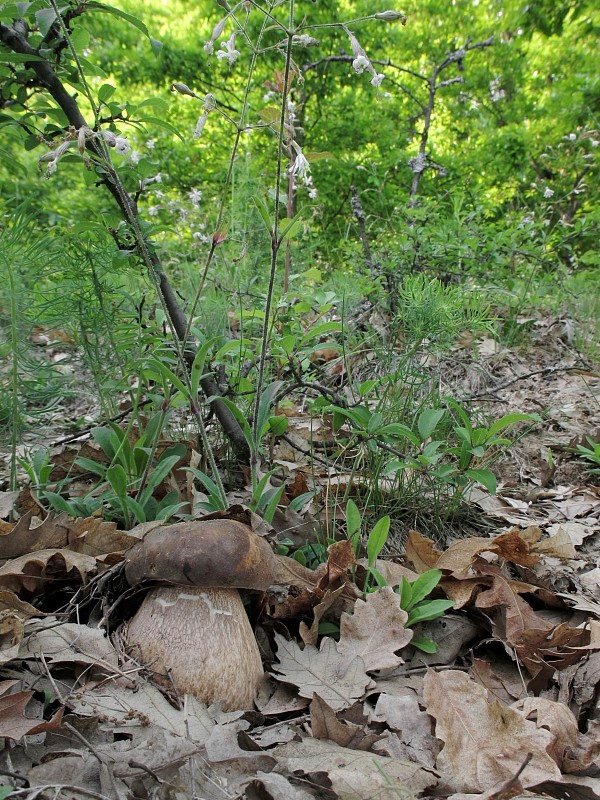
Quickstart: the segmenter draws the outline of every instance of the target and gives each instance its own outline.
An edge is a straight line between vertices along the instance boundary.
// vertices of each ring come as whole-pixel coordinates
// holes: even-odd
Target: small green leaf
[[[346,515],[347,535],[351,540],[355,534],[360,533],[361,525],[361,516],[358,508],[355,502],[351,499],[348,499],[346,507]]]
[[[266,507],[263,513],[263,517],[268,523],[272,522],[274,516],[280,501],[285,488],[285,484],[283,484],[275,490]]]
[[[36,11],[35,14],[36,19],[41,35],[46,36],[55,21],[57,17],[53,8],[47,8]]]
[[[106,478],[117,497],[122,498],[126,497],[128,485],[127,476],[123,467],[121,464],[112,464],[106,471]]]
[[[433,620],[443,615],[444,612],[453,607],[454,603],[450,600],[432,600],[415,607],[410,611],[406,625],[410,627],[420,622]]]
[[[269,431],[276,436],[281,436],[287,431],[289,426],[289,422],[287,417],[278,415],[274,415],[269,418]]]
[[[367,554],[369,567],[373,566],[379,554],[383,548],[388,538],[390,526],[390,516],[384,516],[376,523],[369,535],[367,542]]]
[[[180,458],[177,454],[167,458],[161,459],[149,477],[147,484],[138,501],[143,508],[154,492],[166,477],[173,467],[179,462]]]
[[[469,469],[464,472],[470,479],[483,485],[491,494],[495,494],[497,489],[497,479],[492,471],[484,469]]]
[[[437,652],[437,645],[435,641],[429,638],[423,637],[412,637],[414,638],[410,641],[410,645],[423,652],[432,654]]]
[[[412,588],[410,582],[403,576],[401,580],[400,589],[400,608],[406,611],[412,606]]]
[[[504,416],[492,424],[488,430],[488,433],[490,437],[498,433],[508,427],[518,422],[525,421],[540,421],[540,417],[537,415],[522,413],[513,413]]]
[[[116,90],[116,88],[110,84],[106,83],[106,84],[101,85],[98,91],[98,101],[101,103],[107,103],[112,96]]]
[[[411,591],[412,595],[410,605],[401,607],[408,611],[427,597],[438,584],[443,574],[440,570],[432,569],[420,575],[415,581],[411,583]]]
[[[67,501],[58,494],[56,493],[47,491],[43,495],[48,501],[54,510],[61,512],[65,512],[71,516],[77,516],[77,510]]]
[[[252,198],[269,234],[272,235],[272,223],[270,213],[266,201],[262,198],[256,195]]]
[[[426,409],[419,414],[418,423],[418,429],[422,440],[424,441],[432,435],[442,418],[446,413],[444,409]]]

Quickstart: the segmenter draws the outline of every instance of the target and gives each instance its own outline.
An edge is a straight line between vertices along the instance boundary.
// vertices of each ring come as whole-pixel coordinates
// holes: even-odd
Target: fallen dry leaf
[[[363,696],[370,681],[361,658],[355,656],[350,663],[337,651],[335,641],[327,636],[322,640],[320,649],[308,645],[302,650],[296,642],[288,641],[279,634],[275,634],[278,663],[273,665],[274,677],[278,680],[297,686],[300,696],[311,698],[317,693],[335,710],[347,707]]]
[[[523,787],[532,787],[549,780],[561,780],[560,770],[549,754],[556,738],[548,731],[539,729],[515,709],[502,707],[496,700],[490,703],[486,690],[462,672],[451,670],[438,673],[430,670],[425,677],[423,698],[428,712],[436,721],[435,736],[445,743],[439,755],[436,766],[452,789],[458,792],[484,792],[500,782],[508,780],[518,771],[528,753],[532,752],[532,759],[520,777]]]
[[[9,561],[0,568],[0,587],[18,594],[24,590],[31,598],[40,595],[48,583],[57,582],[80,585],[85,582],[89,574],[95,572],[97,568],[97,562],[95,557],[64,549],[60,550],[50,549],[24,555]]]
[[[343,613],[340,620],[340,639],[337,645],[337,651],[344,656],[343,665],[348,666],[356,656],[362,658],[366,672],[381,670],[392,669],[404,663],[402,658],[395,653],[409,644],[413,636],[413,631],[405,627],[409,614],[400,608],[400,597],[391,587],[387,586],[367,595],[365,600],[356,600],[353,614]]]
[[[341,746],[357,750],[371,750],[372,746],[382,737],[368,730],[365,725],[355,724],[338,718],[335,711],[319,696],[315,695],[310,705],[311,725],[311,731],[314,739],[327,739]]]
[[[17,685],[18,681],[7,680],[0,683],[0,737],[17,741],[26,735],[32,735],[58,729],[60,726],[64,710],[62,707],[49,721],[25,715],[26,710],[34,695],[33,691],[10,691]]]
[[[416,763],[429,768],[434,768],[436,760],[440,747],[432,731],[432,723],[430,715],[421,710],[417,698],[408,694],[403,696],[393,696],[382,693],[379,697],[373,714],[372,719],[386,723],[391,730],[395,732],[395,736],[377,744],[374,749],[379,752]]]
[[[271,754],[276,758],[280,768],[301,776],[321,775],[339,800],[397,800],[399,796],[404,800],[414,800],[420,793],[437,784],[438,776],[432,771],[426,770],[415,764],[377,754],[348,749],[324,740],[317,740],[306,737],[300,742],[290,742],[275,749]]]

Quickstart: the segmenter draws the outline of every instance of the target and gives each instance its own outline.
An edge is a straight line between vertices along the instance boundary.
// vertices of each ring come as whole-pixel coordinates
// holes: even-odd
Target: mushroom
[[[188,522],[155,528],[128,551],[125,572],[128,583],[133,587],[144,581],[161,582],[148,592],[135,616],[124,627],[123,635],[126,651],[152,670],[154,678],[159,685],[175,688],[181,695],[191,694],[208,704],[220,700],[225,710],[252,708],[259,683],[264,673],[258,646],[238,589],[266,590],[273,581],[275,558],[268,543],[245,525],[230,520]]]

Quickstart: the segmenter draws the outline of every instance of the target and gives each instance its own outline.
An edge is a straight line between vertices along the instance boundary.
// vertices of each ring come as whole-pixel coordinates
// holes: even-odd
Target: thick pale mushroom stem
[[[234,589],[223,589],[171,586],[161,586],[150,591],[127,628],[126,637],[130,654],[151,670],[155,681],[167,689],[175,687],[180,694],[191,694],[207,703],[222,700],[225,710],[252,709],[258,685],[263,675],[263,666],[255,638],[238,591]]]

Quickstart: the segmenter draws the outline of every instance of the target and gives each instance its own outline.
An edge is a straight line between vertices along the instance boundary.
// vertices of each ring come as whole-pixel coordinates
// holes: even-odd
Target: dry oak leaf
[[[0,664],[4,664],[17,657],[25,629],[25,622],[30,618],[44,615],[33,606],[19,599],[12,591],[0,591]]]
[[[360,657],[364,663],[365,671],[394,669],[405,661],[394,653],[410,644],[414,631],[405,628],[408,617],[407,612],[401,609],[399,596],[391,587],[387,586],[367,595],[366,600],[357,600],[352,614],[343,613],[340,620],[340,639],[337,645],[337,651],[345,657],[344,665],[349,665],[356,656]]]
[[[331,788],[339,800],[404,800],[412,800],[438,782],[438,776],[432,771],[426,770],[416,764],[385,756],[341,747],[332,742],[305,737],[301,742],[289,742],[269,752],[278,760],[277,772],[286,771],[302,775],[315,776],[315,782]]]
[[[426,767],[434,768],[436,759],[440,749],[439,744],[433,735],[431,717],[426,712],[422,711],[416,697],[408,695],[396,697],[383,693],[378,698],[372,719],[385,722],[391,730],[395,732],[395,737],[375,745],[375,750],[409,761],[418,763]]]
[[[18,557],[24,554],[42,550],[63,548],[93,556],[98,556],[125,551],[138,541],[139,537],[127,532],[117,530],[116,523],[104,521],[95,517],[85,518],[74,518],[65,513],[49,515],[39,526],[31,527],[31,515],[24,516],[14,525],[11,531],[0,535],[0,558],[5,559]]]
[[[556,739],[549,731],[539,729],[515,709],[502,707],[497,701],[489,702],[487,691],[462,672],[451,670],[439,673],[430,670],[425,677],[423,698],[428,712],[436,721],[435,735],[445,744],[437,759],[436,767],[454,792],[483,792],[499,783],[510,779],[519,769],[528,753],[532,753],[531,761],[520,776],[522,787],[532,787],[549,780],[561,781],[561,771],[548,753]]]
[[[549,752],[563,772],[566,752],[572,750],[578,746],[579,733],[577,721],[571,710],[562,703],[539,697],[528,697],[514,706],[524,713],[526,718],[536,722],[538,728],[548,729],[555,737],[555,741]]]
[[[357,724],[338,718],[334,710],[317,695],[314,695],[310,706],[311,726],[312,735],[316,739],[326,739],[344,747],[352,749],[369,751],[382,737],[372,732],[364,725]]]
[[[18,691],[10,694],[10,690],[19,682],[9,680],[0,682],[0,736],[17,741],[26,735],[32,735],[60,728],[64,710],[62,707],[48,722],[38,718],[25,717],[25,711],[34,693],[33,691]]]
[[[412,563],[417,573],[421,574],[435,567],[442,552],[436,549],[432,540],[426,537],[414,530],[410,530],[406,545],[406,561]]]
[[[29,554],[10,560],[0,568],[0,587],[19,594],[23,590],[33,596],[39,595],[43,590],[46,583],[58,580],[78,584],[84,583],[89,573],[96,571],[97,563],[94,557],[64,549],[48,549]]]
[[[295,685],[301,696],[311,698],[317,693],[333,709],[338,710],[349,706],[363,696],[371,681],[365,670],[364,663],[361,658],[355,657],[350,663],[337,651],[335,641],[327,636],[323,639],[319,650],[315,647],[308,645],[302,650],[296,642],[288,641],[279,634],[275,634],[278,663],[273,665],[274,676],[277,680]]]

